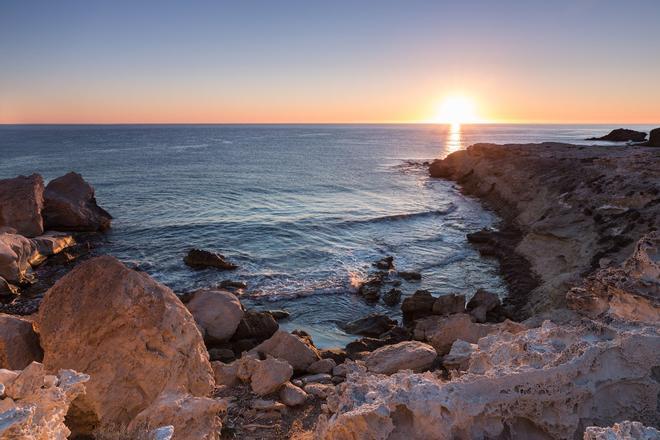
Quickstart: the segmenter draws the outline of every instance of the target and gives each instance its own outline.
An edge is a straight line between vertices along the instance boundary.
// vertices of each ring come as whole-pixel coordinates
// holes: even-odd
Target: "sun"
[[[459,95],[446,97],[439,106],[434,122],[444,124],[458,125],[472,123],[477,123],[481,121],[477,114],[475,105],[473,100],[465,96]]]

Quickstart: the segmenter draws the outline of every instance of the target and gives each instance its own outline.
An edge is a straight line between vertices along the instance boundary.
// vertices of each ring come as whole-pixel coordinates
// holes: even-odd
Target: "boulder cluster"
[[[104,231],[110,227],[112,217],[96,203],[94,189],[79,174],[72,172],[52,180],[45,187],[42,177],[37,174],[0,180],[0,296],[8,297],[19,292],[21,286],[34,282],[33,268],[44,262],[48,257],[59,253],[75,244],[74,238],[69,232],[91,232]]]

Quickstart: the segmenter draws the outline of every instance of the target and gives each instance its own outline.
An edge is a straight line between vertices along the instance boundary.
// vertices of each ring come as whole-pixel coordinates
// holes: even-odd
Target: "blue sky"
[[[235,1],[133,1],[0,1],[0,122],[336,122],[425,120],[444,97],[458,92],[472,97],[488,120],[574,122],[660,122],[660,46],[660,1],[584,1],[452,1]]]

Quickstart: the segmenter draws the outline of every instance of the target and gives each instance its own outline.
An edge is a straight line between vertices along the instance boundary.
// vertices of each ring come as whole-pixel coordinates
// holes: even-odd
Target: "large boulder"
[[[210,343],[222,342],[230,339],[236,331],[243,316],[243,310],[239,300],[233,293],[223,290],[202,289],[194,292],[191,298],[186,305],[188,309],[192,314],[205,340]]]
[[[405,341],[397,344],[382,347],[369,354],[366,359],[366,365],[368,370],[375,373],[384,374],[392,374],[400,370],[404,370],[422,371],[432,365],[437,356],[435,349],[431,345],[416,341]]]
[[[49,371],[70,368],[85,372],[91,376],[85,395],[76,400],[69,416],[70,426],[80,433],[88,433],[97,426],[112,425],[126,425],[131,419],[151,405],[163,391],[175,390],[195,396],[207,396],[212,392],[214,385],[213,374],[202,338],[192,316],[173,292],[168,288],[154,281],[146,274],[129,269],[113,257],[105,256],[91,259],[79,265],[61,279],[46,293],[39,310],[36,326],[44,352],[44,364]]]
[[[291,366],[288,362],[270,357],[266,359],[256,361],[255,365],[250,378],[251,387],[254,393],[263,396],[277,391],[282,385],[290,380],[293,374],[293,370]]]
[[[42,177],[36,173],[30,176],[19,176],[15,178],[0,180],[0,230],[12,230],[17,233],[28,237],[32,237],[42,234],[44,229],[42,218],[42,214],[44,195],[44,185]]]
[[[29,365],[32,361],[41,361],[43,357],[43,353],[39,344],[39,340],[30,321],[14,316],[0,313],[0,368],[15,370],[23,369]]]
[[[478,322],[483,323],[490,320],[496,320],[492,317],[492,313],[497,311],[501,306],[500,300],[497,294],[479,288],[478,290],[468,302],[465,308],[472,317]]]
[[[146,409],[139,413],[130,424],[128,430],[134,436],[130,438],[154,438],[144,436],[151,428],[161,426],[173,426],[172,440],[186,440],[190,439],[201,440],[216,440],[220,439],[221,422],[218,414],[226,410],[228,404],[224,401],[203,397],[197,397],[174,391],[165,391]]]
[[[653,147],[660,147],[660,128],[656,128],[650,131],[649,138],[645,145]]]
[[[244,313],[237,327],[232,339],[234,340],[251,339],[262,341],[271,337],[278,329],[279,325],[271,313],[260,311],[249,310]]]
[[[305,339],[282,330],[278,330],[272,337],[255,347],[251,352],[267,354],[280,359],[285,360],[297,371],[306,371],[309,366],[320,359],[320,355],[317,349]]]
[[[434,303],[432,310],[433,314],[438,315],[447,315],[465,312],[465,295],[461,294],[449,294],[447,295],[443,295],[437,298]]]
[[[0,438],[4,439],[49,440],[63,440],[69,437],[70,431],[65,424],[65,417],[73,400],[85,391],[85,384],[89,379],[88,375],[77,373],[71,370],[60,370],[56,375],[46,375],[42,364],[34,362],[21,371],[0,370],[0,388],[4,388],[0,395]]]
[[[102,208],[97,205],[94,188],[77,173],[72,172],[48,182],[44,194],[44,203],[43,216],[46,229],[74,231],[87,231],[92,232],[110,229],[112,216]]]
[[[640,142],[645,140],[647,133],[629,129],[619,128],[611,131],[608,134],[601,137],[593,137],[585,139],[587,140],[597,140],[617,142],[625,142],[627,141]]]

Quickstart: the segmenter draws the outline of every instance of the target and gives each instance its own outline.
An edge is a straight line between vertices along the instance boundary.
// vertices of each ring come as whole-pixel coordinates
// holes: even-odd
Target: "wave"
[[[347,220],[343,223],[350,224],[378,223],[385,222],[391,222],[425,218],[429,217],[444,216],[453,212],[457,209],[456,205],[450,202],[449,206],[444,209],[407,213],[395,214],[382,216],[365,219]]]

